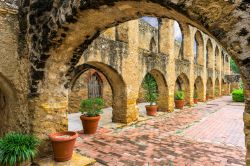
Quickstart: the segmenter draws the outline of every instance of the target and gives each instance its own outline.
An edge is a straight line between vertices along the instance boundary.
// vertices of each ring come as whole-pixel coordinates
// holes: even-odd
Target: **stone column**
[[[136,103],[139,93],[139,88],[141,83],[140,80],[142,72],[142,71],[139,70],[139,56],[138,58],[139,52],[139,27],[138,20],[134,20],[127,22],[128,26],[128,57],[122,59],[122,76],[126,85],[127,98],[126,109],[126,114],[123,120],[118,122],[129,123],[135,121],[138,119],[138,112],[137,103]],[[114,122],[117,122],[116,119],[113,119]]]
[[[212,77],[213,85],[213,95],[212,96],[214,99],[215,95],[215,86],[216,88],[215,81],[216,80],[215,73],[215,48],[213,45],[213,47],[210,54],[208,55],[212,56],[208,58],[211,58],[212,65],[211,63],[212,68],[212,72],[214,73],[212,75],[213,79]]]
[[[188,94],[185,94],[187,97],[189,105],[192,106],[194,105],[193,99],[194,87],[194,49],[193,51],[194,45],[194,36],[196,31],[195,28],[194,28],[190,26],[183,26],[187,28],[185,33],[184,34],[184,48],[183,48],[185,55],[186,53],[185,57],[187,57],[190,63],[188,74],[187,76],[189,80],[189,90]]]
[[[204,33],[203,35],[203,39],[202,37],[204,45],[203,48],[203,52],[201,56],[203,56],[203,65],[202,63],[203,67],[203,78],[202,76],[204,88],[204,91],[203,95],[204,93],[203,99],[204,103],[206,101],[206,97],[207,85],[207,71],[206,60],[207,62],[206,55],[206,50],[205,39],[206,37]]]
[[[174,20],[163,18],[161,24],[159,31],[159,40],[160,52],[166,54],[168,57],[168,63],[166,64],[167,78],[165,78],[167,83],[168,89],[168,98],[167,96],[168,104],[168,111],[171,112],[173,111],[175,106],[174,101],[174,93],[176,77],[175,74],[175,61],[174,42]]]
[[[222,63],[221,56],[222,52],[221,54],[221,49],[219,49],[219,55],[218,53],[217,57],[218,55],[217,60],[219,72],[219,82],[220,80],[219,89],[219,94],[221,97],[222,93]]]

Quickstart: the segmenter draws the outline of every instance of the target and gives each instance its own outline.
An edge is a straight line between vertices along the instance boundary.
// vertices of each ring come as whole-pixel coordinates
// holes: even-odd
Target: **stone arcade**
[[[160,92],[159,104],[162,111],[173,111],[174,93],[176,81],[186,94],[186,100],[189,105],[193,106],[193,93],[195,88],[202,87],[199,96],[200,100],[205,100],[206,94],[210,97],[229,93],[230,87],[224,79],[225,75],[230,74],[229,55],[235,60],[241,71],[241,77],[244,83],[246,102],[244,117],[247,153],[246,163],[250,166],[250,139],[249,135],[250,127],[250,38],[249,34],[250,22],[250,7],[248,1],[204,0],[186,0],[119,1],[103,0],[99,1],[91,0],[86,1],[82,0],[63,1],[41,0],[34,1],[24,0],[20,2],[3,0],[0,4],[0,54],[1,58],[0,73],[0,99],[1,115],[0,122],[2,135],[8,131],[14,130],[33,133],[46,140],[49,133],[67,129],[67,113],[69,109],[69,101],[72,88],[81,74],[88,69],[93,69],[102,73],[108,81],[112,90],[113,121],[127,123],[137,120],[138,115],[136,105],[139,94],[140,85],[146,73],[151,73],[155,78],[158,84]],[[149,36],[141,34],[141,24],[136,20],[146,15],[158,17],[161,23],[158,32],[158,38],[150,38],[146,40],[140,40]],[[183,54],[176,56],[173,25],[175,19],[180,25],[183,36]],[[194,57],[194,41],[198,42],[197,59]],[[48,146],[44,146],[42,150],[47,151]],[[103,44],[108,47],[100,48]],[[150,33],[156,33],[153,29]]]

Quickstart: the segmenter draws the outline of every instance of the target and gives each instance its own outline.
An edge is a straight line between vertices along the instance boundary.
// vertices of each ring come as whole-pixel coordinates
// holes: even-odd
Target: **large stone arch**
[[[70,1],[58,1],[54,3],[51,1],[45,5],[43,1],[32,1],[30,4],[27,0],[22,3],[20,11],[21,29],[23,33],[29,32],[28,39],[30,39],[30,58],[32,65],[31,71],[30,96],[34,97],[40,94],[39,98],[32,99],[43,103],[44,97],[42,93],[47,86],[41,83],[53,84],[46,75],[47,72],[52,72],[53,70],[60,69],[55,75],[56,79],[61,83],[66,81],[63,74],[69,69],[72,64],[68,65],[70,61],[77,64],[77,56],[71,58],[76,47],[82,42],[81,47],[85,48],[101,29],[132,19],[133,19],[144,13],[151,15],[162,17],[160,9],[165,8],[169,8],[174,16],[175,9],[186,15],[211,31],[215,36],[232,55],[233,58],[240,67],[242,78],[246,89],[247,105],[245,113],[246,141],[250,139],[247,131],[250,125],[247,119],[249,119],[249,94],[250,84],[249,75],[250,71],[249,64],[249,57],[250,53],[249,44],[249,36],[247,32],[249,32],[249,3],[245,1],[177,1],[173,0],[167,1],[139,1],[133,2],[131,1],[117,2],[103,0],[101,1],[88,1],[85,3],[77,3]],[[69,34],[74,30],[78,35],[78,29],[86,30],[76,37],[76,41],[72,41],[72,35]],[[58,95],[65,92],[63,87],[59,89]],[[43,67],[48,57],[52,57],[46,64],[46,69]],[[63,62],[60,64],[51,65],[52,62]],[[80,22],[84,25],[77,27],[75,25]],[[25,39],[24,35],[20,35],[20,39]],[[112,17],[102,18],[108,14]],[[27,15],[29,16],[29,22],[25,19]],[[181,16],[178,12],[175,17]],[[250,159],[247,159],[247,164],[250,163]],[[41,26],[36,26],[39,21]],[[27,53],[25,50],[21,54]],[[39,108],[33,108],[37,111]],[[98,14],[102,13],[103,17]],[[58,83],[54,85],[62,85]],[[31,25],[24,25],[28,23]],[[54,14],[51,14],[52,10]]]
[[[115,69],[110,66],[100,62],[90,61],[76,67],[74,74],[72,77],[73,78],[71,82],[70,83],[70,87],[73,88],[74,84],[81,74],[90,69],[94,69],[102,73],[107,79],[111,87],[113,96],[112,109],[113,107],[112,116],[112,121],[114,122],[118,122],[127,123],[126,119],[127,113],[126,114],[127,108],[126,102],[127,103],[126,85],[122,77]]]
[[[214,97],[213,90],[213,81],[211,77],[210,76],[207,80],[206,87],[207,87],[206,92],[207,99],[212,99]]]
[[[17,93],[15,89],[12,87],[14,87],[6,77],[1,73],[0,74],[0,117],[0,125],[1,127],[0,132],[0,136],[3,136],[4,134],[13,130],[15,130],[19,129],[18,122],[20,120],[16,119],[20,117],[16,116],[16,110],[18,107],[18,102]]]
[[[201,76],[199,76],[195,79],[194,88],[194,92],[196,92],[198,97],[199,102],[200,101],[204,101],[205,97],[204,85],[203,80]]]
[[[178,90],[180,90],[184,92],[185,96],[186,105],[187,104],[191,104],[189,103],[190,101],[190,83],[188,78],[186,74],[182,73],[177,77],[176,81],[175,90],[175,91]]]

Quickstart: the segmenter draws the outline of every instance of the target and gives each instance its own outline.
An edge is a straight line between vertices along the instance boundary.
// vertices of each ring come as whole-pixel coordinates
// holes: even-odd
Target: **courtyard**
[[[140,121],[127,126],[119,127],[115,127],[109,124],[105,119],[101,121],[97,134],[93,135],[85,135],[81,134],[77,141],[75,150],[85,156],[93,158],[97,161],[94,165],[116,165],[123,166],[146,165],[189,165],[196,166],[204,165],[209,166],[226,165],[230,166],[245,165],[244,161],[246,152],[244,142],[243,123],[242,119],[245,104],[232,102],[231,96],[226,96],[204,103],[200,103],[194,107],[177,110],[172,113],[160,113],[161,116],[150,118],[144,118]],[[72,118],[69,122],[69,126],[75,122]],[[143,110],[140,110],[140,116],[143,116]],[[103,116],[107,118],[108,113],[105,114],[105,111]]]

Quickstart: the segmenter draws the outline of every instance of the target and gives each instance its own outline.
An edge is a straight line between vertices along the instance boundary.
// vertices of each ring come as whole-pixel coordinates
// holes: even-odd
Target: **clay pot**
[[[198,98],[194,98],[194,103],[197,104],[198,102]]]
[[[50,134],[49,137],[51,141],[54,154],[54,160],[58,162],[62,162],[70,160],[72,158],[73,150],[76,139],[78,136],[79,135],[75,132],[68,131],[64,132],[61,132]]]
[[[178,109],[183,109],[185,102],[184,100],[175,100],[175,107]]]
[[[146,106],[147,115],[150,116],[155,116],[157,112],[158,106],[156,105],[146,105],[145,108]]]
[[[95,134],[97,130],[99,119],[100,121],[100,115],[95,117],[88,117],[84,115],[81,115],[80,118],[82,122],[84,133],[85,134]]]

